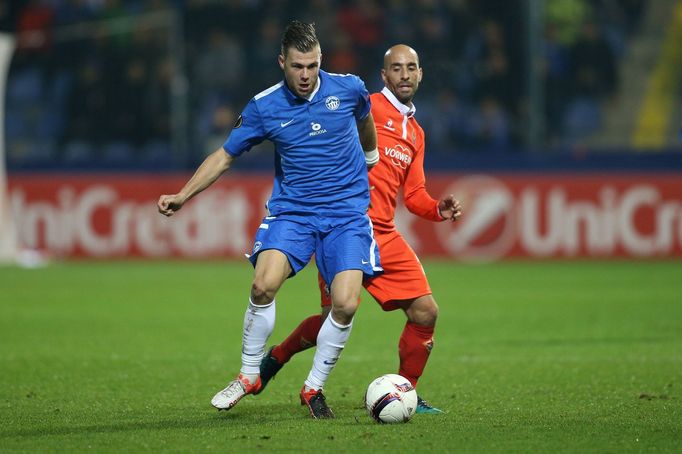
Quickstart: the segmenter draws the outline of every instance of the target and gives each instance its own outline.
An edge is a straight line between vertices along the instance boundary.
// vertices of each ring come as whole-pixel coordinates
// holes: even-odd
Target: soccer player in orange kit
[[[408,45],[395,45],[386,52],[381,73],[385,86],[382,91],[371,95],[371,111],[376,125],[380,160],[369,172],[371,203],[368,213],[372,221],[384,273],[365,282],[364,286],[386,312],[401,308],[408,318],[399,342],[399,374],[405,377],[415,386],[424,369],[433,345],[433,335],[438,313],[438,308],[418,257],[395,227],[394,220],[398,190],[403,186],[404,202],[409,211],[421,217],[435,222],[459,219],[462,210],[460,202],[451,194],[437,201],[426,192],[423,166],[425,145],[424,132],[414,117],[415,109],[412,101],[423,75],[417,53]],[[293,355],[315,345],[318,332],[331,306],[329,290],[319,277],[323,313],[308,317],[280,344],[272,347],[261,363],[260,374],[263,389],[271,379]],[[419,397],[417,413],[442,413],[435,408]]]

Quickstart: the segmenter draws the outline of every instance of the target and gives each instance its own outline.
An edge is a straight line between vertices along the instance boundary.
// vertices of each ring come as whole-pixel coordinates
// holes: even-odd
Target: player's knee
[[[268,287],[265,282],[263,278],[255,278],[252,284],[251,291],[251,300],[254,304],[258,305],[262,305],[269,304],[273,300],[276,292]]]
[[[431,303],[425,309],[424,314],[425,324],[431,326],[435,325],[438,317],[439,310],[438,306],[435,301],[436,300],[431,299]]]
[[[358,304],[360,289],[344,288],[335,288],[331,295],[332,304],[335,306],[348,308],[350,310],[355,310]]]
[[[334,320],[338,323],[345,325],[349,324],[352,320],[357,309],[358,305],[357,299],[351,298],[341,299],[333,300],[333,304],[331,309],[331,313]]]
[[[426,326],[435,326],[438,316],[439,309],[437,304],[431,295],[428,295],[417,299],[406,312],[410,322]]]

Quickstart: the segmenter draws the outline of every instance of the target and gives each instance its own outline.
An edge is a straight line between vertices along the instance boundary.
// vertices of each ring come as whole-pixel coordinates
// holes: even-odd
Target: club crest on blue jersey
[[[333,111],[338,109],[340,105],[340,101],[338,97],[334,96],[330,96],[326,98],[325,102],[326,108],[332,111]]]

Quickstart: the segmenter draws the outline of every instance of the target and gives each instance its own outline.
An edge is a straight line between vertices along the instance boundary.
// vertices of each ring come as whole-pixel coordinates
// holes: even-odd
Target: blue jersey
[[[260,93],[250,100],[223,146],[226,152],[236,157],[249,150],[253,146],[267,139],[275,144],[275,179],[271,198],[268,203],[269,212],[273,215],[286,214],[306,214],[341,215],[353,213],[365,214],[369,204],[368,180],[364,155],[359,139],[356,121],[366,118],[370,110],[370,98],[362,80],[355,75],[338,75],[319,71],[319,88],[309,100],[295,96],[283,81]]]

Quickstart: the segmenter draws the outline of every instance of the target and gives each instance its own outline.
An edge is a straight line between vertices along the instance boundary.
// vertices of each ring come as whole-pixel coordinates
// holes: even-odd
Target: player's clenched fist
[[[172,216],[176,212],[183,206],[184,202],[183,198],[176,194],[174,195],[161,195],[157,203],[158,211],[162,214],[166,216]]]
[[[462,208],[461,203],[452,195],[448,195],[450,196],[445,197],[439,201],[438,208],[439,212],[444,219],[455,221],[461,216],[462,212]]]

